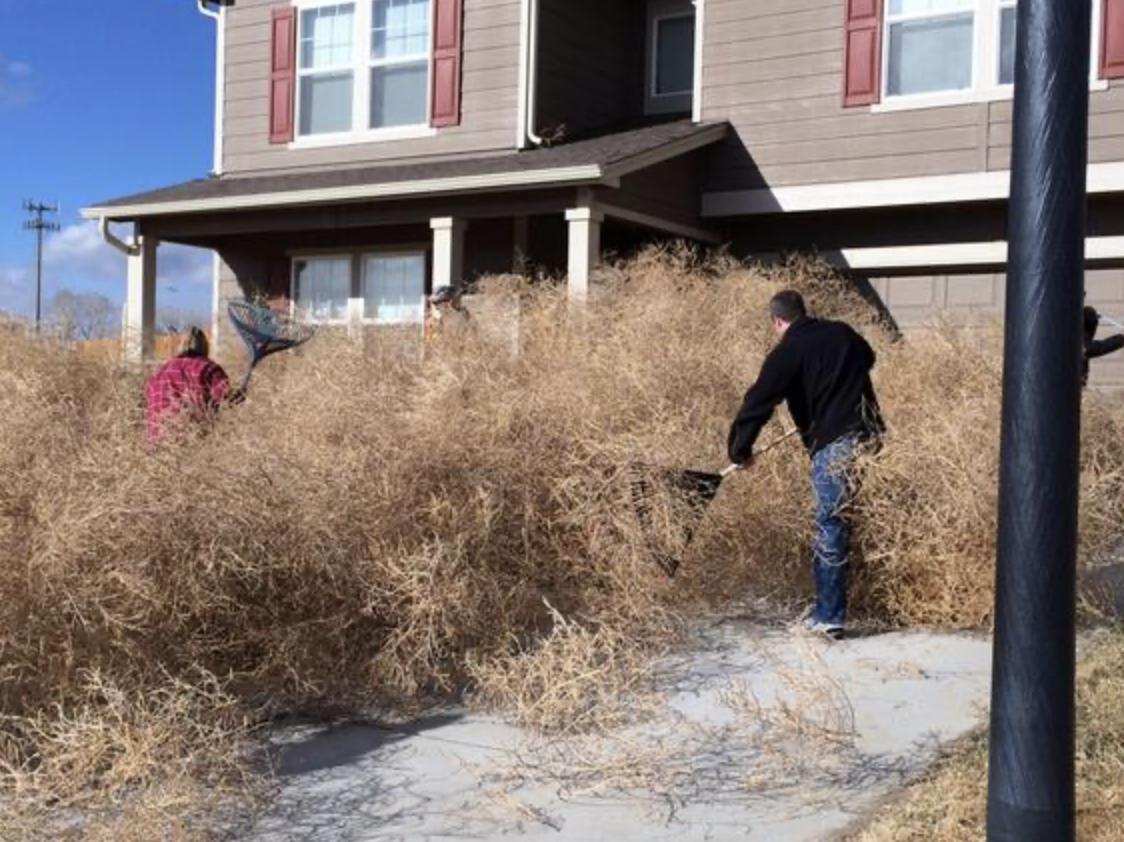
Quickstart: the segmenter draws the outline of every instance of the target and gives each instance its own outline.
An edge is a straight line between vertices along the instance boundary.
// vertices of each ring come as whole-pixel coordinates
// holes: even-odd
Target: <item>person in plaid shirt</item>
[[[241,396],[231,391],[229,379],[223,368],[208,358],[209,344],[206,335],[197,327],[191,327],[181,352],[161,365],[149,379],[146,386],[147,408],[147,437],[150,445],[156,445],[175,429],[183,430],[210,424],[223,401],[236,402]]]

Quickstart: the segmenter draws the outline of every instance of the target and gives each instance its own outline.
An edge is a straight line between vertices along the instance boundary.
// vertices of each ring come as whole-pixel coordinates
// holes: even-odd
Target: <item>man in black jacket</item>
[[[816,506],[816,535],[813,546],[813,572],[817,602],[803,622],[806,628],[834,639],[842,638],[845,615],[850,528],[846,511],[853,492],[852,464],[861,442],[881,434],[883,426],[870,377],[876,358],[871,346],[854,330],[845,323],[809,318],[802,296],[796,291],[783,291],[771,298],[770,313],[779,342],[765,359],[757,380],[748,391],[729,433],[728,448],[730,460],[744,468],[751,464],[753,444],[777,405],[784,400],[812,459],[812,480]]]

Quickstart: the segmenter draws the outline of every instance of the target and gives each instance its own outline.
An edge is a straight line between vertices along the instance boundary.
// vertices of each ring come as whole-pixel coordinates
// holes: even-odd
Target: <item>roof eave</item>
[[[284,207],[481,192],[509,189],[531,189],[545,185],[582,185],[616,182],[616,177],[608,176],[600,165],[579,166],[509,173],[475,175],[377,184],[354,185],[173,201],[87,207],[81,210],[82,216],[88,219],[130,220],[145,217],[212,212],[232,211],[269,207]]]

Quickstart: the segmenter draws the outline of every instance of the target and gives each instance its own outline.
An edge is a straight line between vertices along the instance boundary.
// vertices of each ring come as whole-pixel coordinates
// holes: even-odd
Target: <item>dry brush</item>
[[[360,343],[325,335],[288,358],[266,362],[247,404],[225,412],[210,434],[149,453],[142,442],[140,377],[110,361],[8,336],[0,344],[0,660],[0,809],[14,828],[34,825],[37,806],[96,808],[118,823],[131,794],[162,790],[167,753],[184,759],[180,781],[221,781],[207,791],[243,791],[246,783],[224,758],[248,755],[253,725],[280,711],[353,708],[379,701],[408,707],[427,695],[453,693],[471,680],[481,704],[517,708],[538,728],[566,728],[613,709],[611,687],[630,693],[639,653],[663,646],[691,611],[752,595],[788,604],[807,594],[810,516],[806,457],[795,443],[775,451],[725,486],[689,547],[672,504],[653,532],[639,526],[629,493],[636,466],[719,467],[730,417],[771,342],[764,303],[782,285],[802,289],[819,315],[847,318],[867,335],[879,354],[876,383],[890,427],[884,449],[865,466],[859,510],[856,610],[877,624],[981,627],[989,622],[1000,371],[994,327],[966,336],[946,328],[897,342],[865,302],[821,266],[803,261],[768,270],[681,252],[652,252],[604,272],[601,293],[583,310],[572,309],[556,289],[536,289],[508,278],[486,293],[520,300],[519,355],[487,329],[421,350],[373,334]],[[1124,516],[1124,415],[1092,395],[1086,402],[1082,508],[1083,554],[1092,558]],[[148,818],[169,834],[185,815],[174,795]],[[682,574],[670,583],[652,561],[656,551],[683,555]],[[545,693],[552,669],[571,674],[564,692]]]

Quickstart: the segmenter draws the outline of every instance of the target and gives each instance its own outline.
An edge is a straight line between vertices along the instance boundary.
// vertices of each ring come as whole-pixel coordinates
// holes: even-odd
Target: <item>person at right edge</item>
[[[744,469],[751,464],[754,442],[780,402],[785,401],[811,459],[811,472],[816,524],[813,552],[815,603],[802,622],[805,630],[837,640],[843,637],[847,605],[847,581],[850,537],[849,508],[855,489],[854,462],[864,444],[876,439],[885,431],[870,376],[876,357],[868,342],[846,323],[809,317],[801,293],[788,290],[777,293],[770,301],[769,311],[778,341],[764,361],[756,382],[749,389],[729,431],[728,450],[730,460]]]
[[[1100,340],[1095,339],[1101,317],[1097,310],[1091,306],[1085,306],[1083,312],[1083,354],[1082,383],[1083,387],[1087,385],[1090,371],[1090,360],[1107,355],[1124,348],[1124,334],[1116,334]]]

